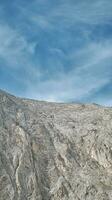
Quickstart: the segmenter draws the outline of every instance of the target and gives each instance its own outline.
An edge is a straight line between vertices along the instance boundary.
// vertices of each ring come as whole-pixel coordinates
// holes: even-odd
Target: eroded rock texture
[[[66,104],[61,104],[42,102],[32,100],[20,99],[0,91],[0,200],[112,200],[112,108],[107,108],[96,105]]]

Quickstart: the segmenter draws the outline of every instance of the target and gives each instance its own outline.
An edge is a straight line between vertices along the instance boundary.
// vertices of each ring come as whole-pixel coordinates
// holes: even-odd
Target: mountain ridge
[[[47,103],[51,103],[52,105],[52,103],[59,104],[65,104],[70,105],[70,104],[85,105],[94,105],[103,107],[107,107],[111,108],[112,106],[109,107],[109,106],[102,105],[94,102],[90,103],[80,102],[76,101],[64,102],[57,102],[55,101],[51,102],[53,101],[41,100],[30,98],[19,96],[14,95],[16,94],[11,94],[11,93],[4,90],[0,89],[0,94],[6,95],[7,96],[8,95],[13,97],[16,98],[23,100],[30,101],[34,101]]]
[[[110,108],[92,104],[87,105],[81,104],[71,104],[55,103],[24,99],[16,97],[0,90],[0,171],[0,200],[85,200],[112,200],[112,109]]]

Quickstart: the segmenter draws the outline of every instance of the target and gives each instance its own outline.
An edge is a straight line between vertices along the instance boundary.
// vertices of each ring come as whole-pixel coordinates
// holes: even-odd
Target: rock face
[[[0,200],[112,200],[112,108],[102,107],[94,104],[90,105],[74,104],[58,104],[17,98],[4,92],[0,91]]]

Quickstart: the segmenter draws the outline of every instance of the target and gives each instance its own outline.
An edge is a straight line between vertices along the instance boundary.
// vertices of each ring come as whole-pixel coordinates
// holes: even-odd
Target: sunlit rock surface
[[[31,100],[21,99],[0,91],[0,200],[112,200],[112,108],[103,107],[93,104],[94,105],[71,104],[60,104],[43,102]]]

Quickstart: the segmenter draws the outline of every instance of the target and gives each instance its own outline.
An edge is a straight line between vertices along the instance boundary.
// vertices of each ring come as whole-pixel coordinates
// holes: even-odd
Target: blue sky
[[[63,102],[84,102],[91,103],[93,102],[104,105],[112,106],[112,0],[96,0],[92,1],[88,0],[31,0],[33,1],[25,0],[0,0],[0,88],[18,96],[50,101]]]

